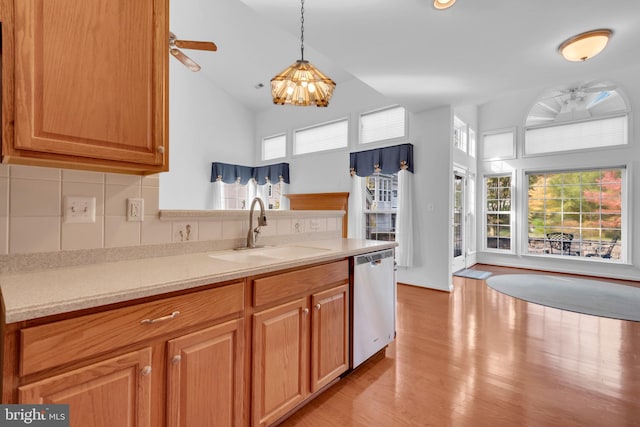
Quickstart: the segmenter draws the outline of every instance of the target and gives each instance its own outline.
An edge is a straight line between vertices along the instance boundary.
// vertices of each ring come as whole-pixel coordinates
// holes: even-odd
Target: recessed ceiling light
[[[598,29],[579,34],[564,41],[558,48],[559,53],[566,59],[569,61],[584,61],[600,53],[606,46],[610,37],[612,36],[613,31],[609,29]]]
[[[434,0],[434,7],[437,9],[446,9],[450,7],[454,4],[456,0]]]

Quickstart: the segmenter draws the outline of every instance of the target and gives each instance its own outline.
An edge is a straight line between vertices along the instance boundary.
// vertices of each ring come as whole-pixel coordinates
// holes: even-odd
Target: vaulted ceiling
[[[304,57],[339,84],[355,77],[396,103],[415,111],[443,105],[481,104],[502,96],[523,90],[568,87],[587,81],[609,79],[609,70],[640,66],[640,0],[458,0],[449,10],[435,10],[432,0],[305,0]],[[171,28],[181,39],[214,41],[218,46],[217,53],[189,51],[189,55],[203,66],[201,73],[255,112],[272,107],[269,86],[271,78],[300,57],[300,0],[172,0],[171,5]],[[615,32],[604,52],[588,61],[578,63],[565,61],[556,50],[563,40],[585,31],[599,28],[610,28]]]

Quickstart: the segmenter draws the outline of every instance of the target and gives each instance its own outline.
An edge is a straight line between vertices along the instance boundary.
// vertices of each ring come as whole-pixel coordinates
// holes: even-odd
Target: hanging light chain
[[[301,60],[304,60],[304,0],[301,0]]]

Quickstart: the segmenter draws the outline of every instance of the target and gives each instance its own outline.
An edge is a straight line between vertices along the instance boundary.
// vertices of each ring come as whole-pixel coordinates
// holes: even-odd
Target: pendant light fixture
[[[575,62],[584,61],[600,53],[606,46],[610,37],[612,36],[613,31],[609,29],[598,29],[579,34],[564,41],[557,49],[566,60]]]
[[[299,60],[271,79],[271,83],[272,95],[274,104],[283,105],[288,104],[298,106],[304,106],[315,105],[319,107],[327,107],[337,84],[317,69],[308,61],[304,59],[304,0],[301,0],[301,59]]]

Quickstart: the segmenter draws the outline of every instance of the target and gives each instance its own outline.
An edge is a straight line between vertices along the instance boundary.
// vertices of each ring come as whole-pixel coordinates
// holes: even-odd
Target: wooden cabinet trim
[[[150,347],[125,354],[27,385],[18,388],[19,403],[45,404],[50,403],[70,403],[70,415],[75,418],[77,423],[84,423],[84,425],[102,425],[107,419],[117,424],[119,419],[122,425],[128,425],[132,421],[139,426],[151,426],[152,360],[152,351]],[[97,414],[90,409],[80,405],[87,402],[91,402],[94,397],[97,403],[106,403],[95,408],[101,411]],[[107,395],[116,390],[121,392],[118,399],[107,400]],[[119,405],[121,401],[126,401],[126,408]],[[125,392],[121,391],[124,386]]]
[[[257,307],[286,300],[297,295],[307,295],[318,289],[325,288],[330,285],[343,282],[349,279],[349,264],[347,259],[340,261],[279,274],[253,280],[253,304]]]
[[[168,61],[167,46],[169,25],[169,4],[167,0],[141,0],[117,16],[110,14],[100,23],[94,22],[93,11],[101,12],[90,2],[55,4],[55,0],[3,0],[1,5],[3,42],[2,80],[2,160],[6,163],[139,174],[168,171]],[[70,56],[62,54],[68,47],[67,39],[79,40],[73,32],[84,31],[86,36],[80,44],[74,42],[79,53],[71,58],[85,58],[82,68],[64,59]],[[119,36],[129,40],[131,49],[122,50],[122,41]],[[60,98],[70,106],[64,108],[59,106]],[[63,6],[79,14],[64,13]],[[75,19],[73,26],[64,24],[68,19]],[[94,74],[96,83],[90,81]],[[96,46],[90,44],[97,39]]]
[[[309,316],[308,297],[303,297],[275,307],[261,311],[253,315],[253,346],[252,353],[254,358],[252,366],[252,426],[268,426],[305,400],[309,394]],[[287,361],[285,366],[281,366],[283,359]],[[289,372],[281,372],[285,367]],[[274,346],[283,347],[276,350]]]
[[[167,342],[167,427],[190,427],[194,425],[231,426],[241,426],[243,421],[244,335],[244,319],[236,319],[188,334],[171,340]],[[221,395],[215,399],[210,399],[217,391]]]

